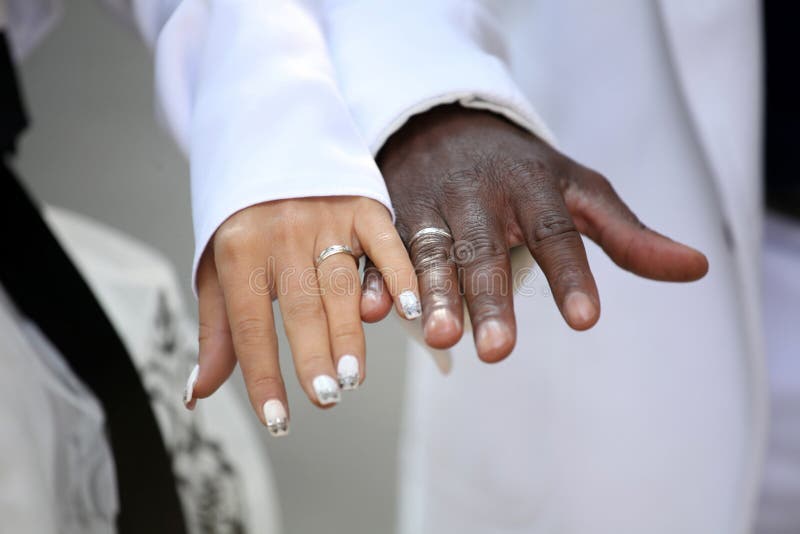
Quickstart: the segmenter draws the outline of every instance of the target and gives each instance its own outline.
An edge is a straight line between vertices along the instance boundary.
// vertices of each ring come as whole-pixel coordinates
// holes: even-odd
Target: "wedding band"
[[[315,263],[315,267],[319,267],[321,263],[330,257],[337,254],[344,253],[349,255],[354,258],[356,258],[351,248],[345,245],[333,245],[323,250],[318,257]]]
[[[416,232],[411,238],[408,243],[408,247],[409,249],[413,246],[414,242],[423,237],[428,236],[438,236],[443,237],[449,240],[453,239],[451,234],[446,230],[440,228],[434,227],[426,227]]]

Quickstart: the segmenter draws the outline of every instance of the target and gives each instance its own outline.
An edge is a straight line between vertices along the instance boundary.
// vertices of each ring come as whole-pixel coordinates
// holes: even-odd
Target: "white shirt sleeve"
[[[377,153],[386,140],[412,116],[442,104],[459,103],[464,106],[494,111],[553,144],[554,138],[533,108],[515,84],[504,62],[505,48],[504,36],[490,10],[479,0],[405,0],[401,7],[393,0],[321,0],[324,6],[326,35],[342,90],[354,116],[373,153]]]
[[[156,88],[164,122],[190,160],[193,216],[196,246],[193,272],[205,247],[220,224],[232,214],[248,206],[272,200],[316,196],[349,195],[373,198],[392,210],[385,184],[340,92],[320,24],[313,9],[300,0],[132,0],[133,14],[140,31],[156,48]]]

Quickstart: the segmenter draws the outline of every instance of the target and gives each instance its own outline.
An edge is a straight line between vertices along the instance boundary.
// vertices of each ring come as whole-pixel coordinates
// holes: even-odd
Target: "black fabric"
[[[798,55],[799,48],[796,24],[800,10],[797,2],[781,0],[764,0],[766,92],[765,122],[765,185],[767,205],[771,208],[800,218],[800,173],[796,159],[800,154],[800,77]]]
[[[17,138],[27,125],[27,120],[18,87],[8,44],[2,33],[0,33],[0,154],[8,154],[14,151]]]
[[[11,64],[6,54],[4,71],[0,73],[0,85],[3,97],[17,96],[0,102],[3,106],[3,133],[13,133],[0,163],[0,227],[3,251],[0,263],[0,282],[22,314],[33,321],[61,353],[72,369],[95,394],[103,406],[116,467],[120,505],[117,527],[120,534],[166,533],[183,534],[186,528],[169,455],[164,443],[145,389],[124,345],[86,283],[42,218],[39,210],[6,164],[7,153],[13,150],[14,138],[25,125],[23,109],[9,110],[8,105],[20,106]]]

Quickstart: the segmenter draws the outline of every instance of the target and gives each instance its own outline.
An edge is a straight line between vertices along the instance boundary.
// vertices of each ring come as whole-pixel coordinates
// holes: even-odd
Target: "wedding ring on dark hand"
[[[319,267],[321,263],[330,257],[337,254],[344,253],[349,255],[355,259],[355,255],[350,247],[345,245],[333,245],[323,250],[318,257],[315,263],[315,267]]]
[[[426,227],[418,231],[412,236],[408,242],[408,247],[410,250],[414,243],[414,242],[421,238],[428,236],[437,236],[445,238],[448,240],[453,240],[452,235],[446,230],[440,228],[432,227]]]

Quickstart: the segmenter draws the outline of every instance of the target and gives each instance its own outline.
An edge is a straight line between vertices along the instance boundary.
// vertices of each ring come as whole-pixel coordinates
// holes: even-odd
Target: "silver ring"
[[[451,240],[453,239],[452,235],[446,230],[440,228],[432,227],[426,227],[416,232],[411,238],[408,243],[408,248],[410,249],[415,241],[425,236],[432,236],[434,235],[446,238],[446,239]]]
[[[356,258],[352,250],[349,246],[343,245],[333,245],[323,250],[319,255],[315,263],[315,267],[319,267],[321,263],[330,257],[337,254],[344,253],[349,255],[354,258]]]

